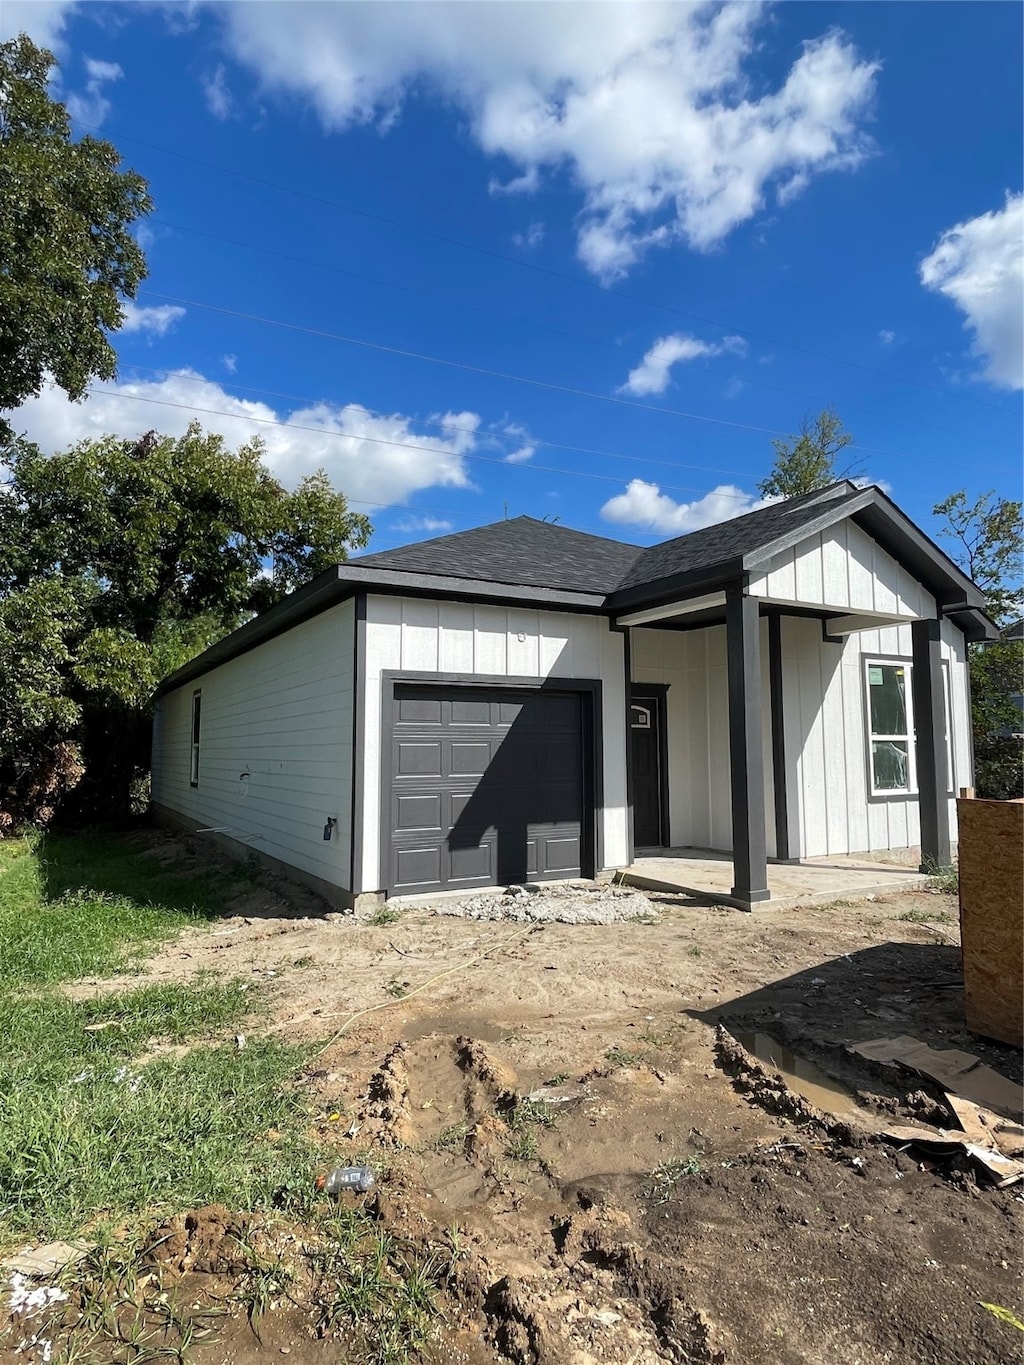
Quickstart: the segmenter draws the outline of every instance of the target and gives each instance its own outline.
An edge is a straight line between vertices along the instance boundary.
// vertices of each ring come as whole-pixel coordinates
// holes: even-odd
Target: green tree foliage
[[[48,372],[73,400],[80,398],[92,377],[111,378],[116,372],[116,357],[106,334],[123,324],[122,297],[133,298],[146,272],[145,257],[128,228],[152,209],[145,180],[132,171],[119,171],[120,155],[110,143],[87,136],[72,142],[66,107],[50,98],[47,86],[55,58],[23,35],[0,45],[0,410],[12,408],[39,391]]]
[[[132,783],[148,765],[147,702],[160,679],[226,632],[368,542],[370,525],[319,472],[289,493],[264,466],[258,440],[232,453],[218,435],[204,434],[196,423],[179,439],[148,434],[136,442],[112,438],[84,442],[51,457],[27,442],[11,439],[0,450],[9,478],[0,502],[0,789],[9,821],[33,817],[58,803],[72,748],[79,752],[86,772],[74,795],[82,812],[120,816],[127,812]]]
[[[1021,502],[1002,498],[989,491],[971,503],[962,489],[935,506],[932,512],[942,520],[940,535],[951,543],[953,557],[986,594],[987,613],[1004,629],[1022,610],[1022,558],[1024,554],[1024,525]],[[1004,637],[997,642],[969,647],[976,792],[988,799],[1012,799],[1024,795],[1024,747],[1019,736],[1023,718],[1011,695],[1021,691],[1024,668],[1024,643]]]
[[[844,430],[841,420],[833,408],[826,408],[813,420],[804,418],[798,436],[774,439],[775,461],[770,475],[757,485],[762,497],[793,498],[827,486],[850,473],[849,468],[837,471],[836,462],[841,452],[853,443],[854,437]]]

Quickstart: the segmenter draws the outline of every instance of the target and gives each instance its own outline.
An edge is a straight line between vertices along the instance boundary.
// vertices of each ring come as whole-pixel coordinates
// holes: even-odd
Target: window
[[[192,698],[191,733],[190,764],[190,785],[194,787],[199,786],[200,758],[201,710],[201,691],[195,691]]]
[[[896,792],[910,792],[914,787],[912,768],[910,674],[909,666],[901,664],[868,662],[867,669],[872,779],[872,790],[877,793]]]
[[[872,795],[911,794],[917,792],[916,743],[911,680],[912,670],[909,662],[866,660],[866,667]],[[948,665],[942,662],[942,693],[947,792],[953,792],[953,771],[951,729],[951,694]]]

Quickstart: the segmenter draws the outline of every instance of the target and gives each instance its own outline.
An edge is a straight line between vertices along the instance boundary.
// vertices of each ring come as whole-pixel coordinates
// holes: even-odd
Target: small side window
[[[909,670],[905,665],[896,663],[868,662],[867,667],[872,775],[872,789],[873,793],[910,792],[913,788],[911,736],[913,732],[910,711]]]
[[[200,762],[201,716],[201,691],[195,691],[192,698],[191,733],[190,764],[190,785],[196,788],[199,784]]]

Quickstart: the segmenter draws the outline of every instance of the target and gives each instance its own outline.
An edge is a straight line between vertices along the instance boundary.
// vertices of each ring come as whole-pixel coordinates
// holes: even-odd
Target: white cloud
[[[225,66],[221,63],[209,74],[201,79],[207,108],[217,119],[226,120],[231,116],[234,106],[234,100],[227,84]]]
[[[221,434],[233,448],[258,436],[265,444],[267,465],[288,487],[322,466],[334,484],[353,499],[388,505],[400,504],[418,490],[435,486],[471,487],[464,457],[475,445],[479,416],[471,412],[434,415],[430,421],[444,424],[443,432],[426,435],[415,431],[410,416],[373,414],[357,404],[342,407],[323,402],[284,414],[263,403],[240,399],[192,370],[180,370],[159,381],[127,381],[104,385],[105,392],[72,404],[60,390],[50,386],[11,415],[11,424],[46,450],[60,450],[79,440],[111,434],[129,438],[151,429],[170,435],[182,435],[191,420]]]
[[[185,308],[175,305],[162,305],[151,307],[139,305],[129,298],[121,302],[125,320],[119,330],[128,333],[150,333],[157,336],[164,336],[186,313]]]
[[[541,221],[533,221],[528,226],[525,231],[513,234],[512,239],[514,245],[524,249],[532,249],[536,247],[543,241],[545,234],[545,224]]]
[[[548,171],[566,171],[583,199],[577,251],[587,268],[605,280],[623,275],[652,247],[682,240],[698,250],[709,250],[768,203],[791,200],[820,172],[855,167],[872,149],[863,127],[872,105],[878,64],[864,59],[842,33],[834,30],[805,42],[799,53],[772,52],[772,67],[783,71],[774,85],[750,79],[747,65],[764,43],[766,5],[756,4],[583,3],[530,6],[528,21],[521,6],[449,3],[328,5],[239,4],[220,7],[229,53],[258,73],[266,89],[309,97],[330,130],[400,118],[405,96],[416,86],[429,88],[462,110],[482,151],[507,163],[508,171],[490,178],[494,193],[534,193]]]
[[[237,357],[232,353],[226,353],[221,358],[222,363],[229,373],[235,374],[237,368]]]
[[[61,49],[64,27],[76,5],[68,0],[5,0],[0,7],[0,41],[6,41],[24,30],[35,43],[56,52]]]
[[[708,343],[689,335],[677,333],[659,338],[649,349],[638,366],[633,369],[619,391],[640,396],[665,392],[669,382],[672,365],[704,357],[713,357],[724,353],[745,354],[747,347],[742,337],[726,336],[721,343]]]
[[[883,346],[890,346],[896,341],[896,333],[889,329],[881,329],[878,333],[878,338]]]
[[[519,443],[517,447],[511,451],[502,455],[504,462],[512,464],[519,464],[524,463],[531,459],[536,452],[536,441],[530,436],[527,426],[509,419],[497,424],[494,429],[500,438],[511,439]],[[491,438],[496,445],[501,443]]]
[[[536,451],[536,446],[527,442],[515,450],[507,454],[503,458],[506,463],[515,464],[525,463],[531,459]]]
[[[933,251],[920,264],[920,278],[925,287],[946,295],[965,315],[965,326],[973,333],[971,351],[985,362],[982,375],[996,386],[1019,390],[1024,387],[1024,194],[1007,195],[1004,207],[959,224],[943,233]]]
[[[451,521],[428,515],[420,516],[409,515],[394,523],[390,529],[398,532],[410,534],[420,532],[425,532],[429,535],[438,535],[452,530],[454,525]]]
[[[625,492],[610,499],[601,509],[601,515],[606,521],[649,529],[668,536],[685,534],[735,517],[771,504],[776,498],[762,499],[729,484],[719,485],[703,497],[688,503],[676,501],[662,492],[657,484],[634,478],[629,483]]]
[[[89,128],[97,128],[103,123],[111,108],[111,102],[104,92],[107,85],[122,78],[124,73],[119,64],[85,57],[84,62],[87,75],[86,87],[82,93],[73,92],[67,96],[65,102],[69,115],[75,120]]]

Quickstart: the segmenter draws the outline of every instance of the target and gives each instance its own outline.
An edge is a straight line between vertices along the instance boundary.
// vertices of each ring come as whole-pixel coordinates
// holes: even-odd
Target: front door
[[[662,797],[663,784],[661,731],[662,721],[662,698],[655,693],[647,694],[634,689],[631,694],[630,719],[634,830],[634,845],[639,848],[660,846],[664,843]]]

